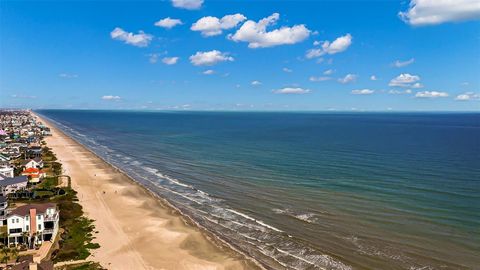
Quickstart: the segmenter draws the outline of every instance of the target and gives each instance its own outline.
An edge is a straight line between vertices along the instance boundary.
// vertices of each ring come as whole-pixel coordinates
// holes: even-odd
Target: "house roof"
[[[19,262],[23,262],[28,261],[26,262],[31,262],[35,261],[33,259],[33,255],[22,255],[18,257],[17,261]]]
[[[27,164],[31,161],[33,161],[37,163],[39,163],[43,160],[39,157],[35,157],[37,158],[25,160],[22,164],[22,165],[26,165]]]
[[[47,209],[52,208],[56,208],[56,204],[54,203],[45,203],[41,204],[31,204],[20,206],[10,212],[9,217],[15,215],[21,216],[25,216],[29,214],[30,213],[30,209],[36,209],[36,213],[38,214],[45,213]]]
[[[28,180],[28,177],[26,176],[19,176],[11,178],[6,178],[2,180],[0,180],[0,187],[4,187],[7,186],[21,183],[25,182],[25,184]]]
[[[28,174],[36,173],[40,173],[41,171],[37,168],[26,168],[22,173],[22,174],[25,173],[30,173]]]
[[[14,270],[29,270],[29,268],[30,262],[28,261],[23,261],[18,263],[14,265],[13,265],[11,269]]]
[[[0,195],[0,203],[5,203],[7,200],[7,198],[3,196]]]
[[[52,261],[51,260],[45,261],[46,260],[42,261],[38,264],[38,270],[52,270],[54,269],[54,265]]]

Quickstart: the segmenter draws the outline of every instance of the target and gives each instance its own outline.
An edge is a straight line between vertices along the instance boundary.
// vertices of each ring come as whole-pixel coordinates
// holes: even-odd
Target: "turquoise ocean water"
[[[468,113],[269,113],[224,112],[155,112],[40,110],[40,114],[52,120],[59,128],[109,162],[123,170],[134,179],[168,200],[187,216],[271,269],[480,269],[480,114]]]

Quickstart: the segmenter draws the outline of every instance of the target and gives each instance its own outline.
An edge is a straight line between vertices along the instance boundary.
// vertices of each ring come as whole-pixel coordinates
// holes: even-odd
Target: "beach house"
[[[25,153],[27,158],[32,158],[41,157],[42,155],[42,150],[41,146],[29,146]]]
[[[40,169],[43,168],[43,162],[42,158],[38,157],[31,159],[25,161],[22,165],[23,167],[28,168],[36,168]]]
[[[28,248],[33,248],[35,244],[40,244],[44,241],[49,241],[54,239],[58,231],[59,225],[59,211],[56,204],[52,203],[45,203],[41,204],[31,204],[20,206],[10,212],[7,217],[7,222],[8,244],[25,244]]]
[[[47,174],[43,171],[37,168],[35,168],[29,167],[31,168],[27,168],[23,171],[22,171],[21,175],[29,177],[28,178],[28,182],[33,183],[35,184],[40,182],[46,175]]]
[[[0,180],[0,191],[1,195],[6,196],[11,193],[13,193],[20,190],[24,190],[27,186],[28,181],[28,177],[26,176],[19,176],[11,178],[7,178]]]

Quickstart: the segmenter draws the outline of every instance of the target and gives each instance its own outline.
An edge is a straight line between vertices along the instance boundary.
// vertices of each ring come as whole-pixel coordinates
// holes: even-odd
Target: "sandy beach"
[[[100,262],[103,267],[110,269],[248,269],[257,268],[253,264],[227,247],[221,247],[208,240],[208,236],[198,228],[185,222],[180,215],[142,187],[135,183],[128,177],[115,169],[88,150],[61,132],[48,122],[40,119],[52,129],[52,136],[46,137],[47,145],[52,149],[63,166],[65,174],[72,176],[72,186],[78,193],[79,200],[87,216],[94,220],[97,233],[95,242],[99,243],[101,247],[93,252],[91,260]]]

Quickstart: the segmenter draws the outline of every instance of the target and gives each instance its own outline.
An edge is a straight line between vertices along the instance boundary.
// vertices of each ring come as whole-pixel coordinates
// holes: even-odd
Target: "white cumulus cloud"
[[[447,22],[452,22],[470,20],[476,20],[480,19],[480,2],[477,0],[411,0],[408,11],[399,12],[399,17],[408,24],[416,26],[441,24]]]
[[[226,53],[223,53],[217,50],[211,50],[213,51],[201,52],[197,52],[189,58],[192,64],[196,66],[209,66],[214,65],[220,62],[230,61],[234,61],[234,58],[230,56]]]
[[[162,60],[163,63],[167,65],[173,65],[177,63],[179,59],[179,57],[164,57]]]
[[[473,92],[465,92],[465,93],[457,95],[455,98],[455,100],[462,101],[476,100],[480,100],[480,94],[477,94]]]
[[[15,94],[14,94],[10,96],[11,98],[20,99],[35,99],[38,97],[31,95]]]
[[[78,76],[79,75],[75,74],[62,73],[58,75],[60,76],[58,77],[70,79],[74,78],[78,78]]]
[[[283,71],[289,73],[293,72],[293,70],[285,67],[282,69]]]
[[[415,82],[412,86],[411,84],[411,88],[418,89],[419,88],[423,88],[424,87],[423,84],[422,84],[418,82],[416,84]]]
[[[378,80],[378,79],[375,75],[371,75],[370,78],[370,80],[374,81]]]
[[[257,86],[262,84],[260,81],[256,80],[255,80],[251,82],[251,85]]]
[[[410,59],[405,61],[396,60],[392,65],[398,68],[404,67],[409,65],[413,63],[414,63],[415,59],[413,58]]]
[[[222,33],[222,30],[230,29],[236,27],[240,23],[247,19],[244,15],[238,13],[231,15],[226,15],[220,19],[216,17],[210,16],[205,17],[201,18],[196,22],[189,28],[193,31],[200,31],[202,35],[206,37],[218,35]]]
[[[416,75],[412,75],[408,73],[403,73],[394,78],[389,82],[389,86],[394,87],[407,87],[409,88],[414,86],[415,85],[417,89],[421,85],[416,83],[420,80],[420,77]]]
[[[404,90],[400,90],[392,89],[391,91],[390,89],[388,93],[391,94],[397,95],[404,94],[411,94],[412,92],[412,90],[408,89]]]
[[[433,98],[444,97],[448,97],[449,95],[448,93],[439,91],[423,91],[421,92],[417,92],[415,95],[415,97],[422,98]]]
[[[283,26],[279,28],[268,31],[266,27],[273,25],[278,21],[280,16],[277,12],[271,15],[271,16],[264,18],[257,22],[250,20],[246,21],[233,35],[229,35],[230,39],[236,42],[247,42],[249,48],[263,48],[298,43],[308,38],[311,32],[304,24],[296,25],[291,27]]]
[[[170,29],[178,25],[179,25],[183,24],[181,20],[179,19],[173,19],[169,17],[162,19],[156,22],[155,23],[154,25],[156,26],[165,28]]]
[[[200,9],[204,1],[202,0],[171,0],[173,6],[179,8],[187,9],[190,10]]]
[[[153,64],[157,63],[158,59],[158,57],[161,55],[157,53],[153,53],[145,55],[149,57],[149,62]]]
[[[354,82],[357,78],[358,76],[354,74],[347,74],[345,77],[337,79],[339,80],[337,81],[343,84],[348,84],[346,83]]]
[[[121,98],[120,96],[110,95],[105,95],[101,97],[101,99],[106,100],[120,100]]]
[[[333,69],[329,69],[325,71],[322,73],[325,75],[332,75],[335,71]]]
[[[133,33],[124,31],[122,28],[116,27],[110,34],[111,38],[115,40],[118,40],[123,41],[127,44],[128,44],[139,47],[144,47],[148,46],[151,41],[152,41],[153,37],[152,35],[144,33],[143,31],[139,31],[137,35]]]
[[[310,90],[309,89],[305,89],[297,87],[284,87],[286,88],[282,88],[271,91],[276,94],[306,94],[310,92]]]
[[[339,37],[332,42],[328,41],[321,43],[321,48],[311,49],[307,51],[306,56],[309,59],[322,56],[326,54],[330,54],[330,55],[342,52],[346,50],[352,43],[352,38],[351,34],[346,34],[346,35]]]
[[[210,69],[208,70],[206,70],[202,72],[202,74],[207,75],[211,75],[215,73],[215,71]]]
[[[310,81],[315,82],[327,81],[332,79],[331,77],[323,76],[315,77],[317,76],[311,76],[309,79]]]
[[[351,93],[355,95],[367,95],[372,94],[376,91],[369,89],[359,89],[355,90],[352,90]]]

